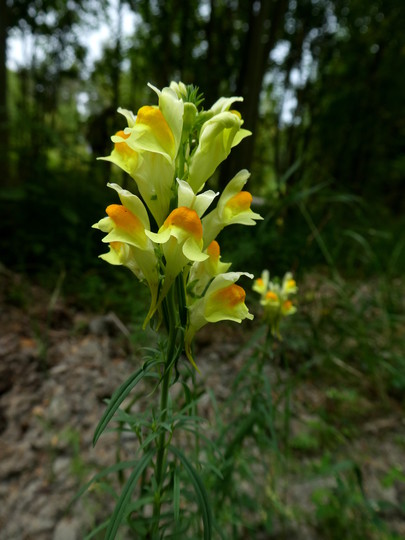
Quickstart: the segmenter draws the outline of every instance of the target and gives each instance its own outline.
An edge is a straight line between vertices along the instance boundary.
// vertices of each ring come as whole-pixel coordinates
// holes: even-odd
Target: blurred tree
[[[312,39],[303,40],[304,48],[312,71],[305,65],[299,82],[293,85],[297,102],[286,142],[288,164],[299,158],[308,176],[320,180],[332,180],[338,186],[376,201],[382,196],[393,209],[399,210],[402,203],[398,194],[405,175],[405,162],[402,149],[405,145],[405,103],[403,99],[405,91],[405,12],[399,0],[336,0],[324,3],[326,16],[325,25],[314,32],[316,21],[312,21],[306,35]],[[298,51],[297,42],[290,50],[282,67],[286,77],[294,66],[294,55]],[[296,12],[295,21],[303,21],[303,17]],[[305,2],[298,2],[297,7],[303,8]],[[391,186],[387,190],[387,180]],[[317,2],[318,9],[322,2]]]
[[[3,182],[8,183],[9,179],[9,147],[8,143],[9,139],[8,110],[7,89],[8,85],[6,64],[7,60],[7,44],[8,22],[8,11],[6,1],[1,1],[0,4],[0,140],[2,141],[0,145],[0,176],[3,180]]]
[[[70,81],[79,79],[86,52],[81,35],[81,29],[91,11],[94,18],[95,9],[99,10],[105,2],[99,3],[98,9],[91,0],[54,1],[45,0],[12,0],[0,3],[5,15],[1,17],[0,36],[6,36],[0,43],[6,43],[8,34],[29,36],[32,46],[28,63],[19,69],[20,91],[12,97],[14,101],[19,100],[14,111],[16,118],[8,118],[9,141],[12,148],[1,151],[7,155],[6,168],[10,163],[11,150],[18,155],[18,166],[13,168],[13,176],[21,181],[42,170],[46,161],[44,155],[55,142],[55,121],[65,83],[71,89]],[[0,96],[0,125],[5,126],[4,115],[1,123],[1,111],[10,111],[11,103],[5,107],[9,85],[4,84]],[[4,80],[6,72],[6,46],[0,59],[1,63],[0,76]],[[24,131],[11,129],[11,122],[13,126],[24,124]],[[4,182],[7,176],[2,174],[0,181]],[[0,44],[0,53],[3,48]]]
[[[288,4],[288,0],[262,0],[249,3],[249,11],[247,15],[247,31],[241,44],[241,60],[236,70],[238,75],[237,80],[236,94],[244,97],[244,101],[240,108],[247,128],[251,130],[252,134],[226,164],[222,169],[221,184],[226,185],[227,181],[239,170],[244,167],[250,169],[252,163],[256,129],[264,77],[269,68],[270,62],[270,53],[279,39],[283,38],[284,28],[284,20]]]

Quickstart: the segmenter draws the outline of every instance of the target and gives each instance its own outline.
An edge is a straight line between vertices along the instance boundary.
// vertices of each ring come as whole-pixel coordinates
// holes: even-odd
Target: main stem
[[[169,335],[168,339],[165,363],[164,372],[161,386],[160,405],[160,424],[164,424],[167,418],[168,406],[168,399],[173,359],[175,354],[175,350],[177,333],[177,326],[176,315],[174,307],[174,287],[172,287],[168,293],[166,303],[168,318],[168,331]],[[158,538],[163,483],[166,448],[166,430],[160,426],[160,433],[157,444],[157,455],[155,472],[156,484],[156,490],[154,498],[153,517],[153,540]]]

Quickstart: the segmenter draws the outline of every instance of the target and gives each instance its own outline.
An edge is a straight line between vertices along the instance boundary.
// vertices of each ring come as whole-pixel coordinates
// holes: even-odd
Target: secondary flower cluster
[[[221,195],[211,190],[202,191],[206,182],[213,174],[220,163],[226,159],[232,148],[252,133],[242,128],[243,121],[239,113],[230,107],[243,99],[239,97],[221,98],[207,111],[197,109],[200,101],[195,88],[172,82],[169,86],[161,90],[149,85],[158,95],[158,106],[141,106],[136,116],[126,109],[117,109],[126,118],[127,126],[112,137],[114,147],[110,156],[102,158],[115,164],[128,173],[135,182],[140,197],[116,184],[107,185],[118,193],[120,204],[109,205],[106,210],[107,216],[93,226],[106,234],[102,241],[109,244],[109,252],[100,256],[108,263],[127,266],[139,279],[148,285],[151,295],[151,302],[145,325],[161,306],[172,287],[180,282],[187,315],[185,326],[185,351],[192,362],[191,343],[196,331],[207,323],[226,319],[239,322],[246,318],[253,318],[245,304],[245,292],[236,282],[241,275],[254,276],[241,272],[228,272],[231,263],[221,263],[220,248],[215,238],[224,227],[233,224],[253,225],[261,216],[251,210],[252,195],[243,189],[250,175],[247,170],[240,171],[228,184]],[[209,209],[217,196],[219,201],[214,209]]]
[[[256,279],[252,287],[254,291],[260,294],[261,298],[260,302],[264,309],[264,317],[266,321],[270,326],[272,334],[280,338],[280,333],[279,328],[281,320],[285,317],[296,313],[296,308],[293,304],[290,298],[295,295],[298,289],[295,281],[290,272],[286,273],[280,285],[278,280],[270,281],[270,275],[268,270],[264,270],[260,278]]]

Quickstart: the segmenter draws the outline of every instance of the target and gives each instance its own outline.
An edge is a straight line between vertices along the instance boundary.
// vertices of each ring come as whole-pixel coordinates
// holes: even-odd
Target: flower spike
[[[270,275],[268,270],[264,270],[260,278],[256,279],[252,287],[254,291],[260,294],[260,303],[263,307],[264,311],[264,319],[269,325],[273,335],[281,339],[280,330],[280,322],[285,317],[294,314],[297,310],[290,298],[295,295],[298,289],[295,281],[290,272],[286,273],[282,281],[281,286],[278,280],[270,281]]]
[[[125,118],[126,124],[111,137],[114,146],[110,155],[100,159],[110,161],[122,169],[135,181],[140,197],[114,184],[108,185],[118,193],[120,204],[110,204],[106,210],[107,215],[93,226],[105,233],[103,242],[109,244],[109,251],[100,256],[108,263],[128,267],[139,279],[147,284],[151,292],[151,303],[145,325],[158,309],[170,328],[173,322],[170,318],[176,318],[176,327],[184,330],[181,334],[187,355],[192,362],[191,341],[196,331],[207,323],[222,320],[240,321],[252,317],[245,303],[245,292],[236,282],[243,273],[229,272],[231,263],[221,262],[220,246],[215,238],[224,227],[233,224],[254,225],[261,216],[251,210],[252,195],[243,188],[249,177],[248,171],[242,169],[229,183],[221,195],[211,190],[202,191],[203,186],[235,146],[252,133],[243,128],[243,120],[240,113],[232,108],[235,102],[243,101],[241,97],[221,97],[207,111],[200,108],[203,98],[195,86],[172,81],[169,86],[161,90],[149,84],[157,96],[158,105],[143,105],[136,114],[120,107],[117,111]],[[284,296],[279,308],[287,315],[293,310],[288,297],[295,291],[295,281],[286,277],[282,287]],[[267,289],[267,283],[254,285],[259,293]],[[218,195],[216,207],[214,201]]]

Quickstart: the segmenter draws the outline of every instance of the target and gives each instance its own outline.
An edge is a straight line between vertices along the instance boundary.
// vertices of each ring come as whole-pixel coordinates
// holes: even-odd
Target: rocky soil
[[[113,464],[115,459],[114,433],[105,434],[96,448],[92,448],[93,431],[105,407],[103,402],[141,361],[139,355],[131,349],[127,329],[114,314],[98,315],[82,312],[48,295],[39,288],[24,284],[20,278],[3,271],[0,280],[0,540],[80,540],[106,508],[96,497],[86,497],[69,508],[69,503],[77,490],[100,466]],[[357,438],[351,450],[364,464],[363,472],[367,494],[372,499],[384,498],[396,506],[404,501],[404,483],[395,482],[388,488],[382,488],[381,479],[392,467],[405,463],[405,424],[398,407],[391,416],[364,422],[362,435]],[[241,336],[240,329],[225,325],[200,337],[200,348],[204,351],[201,376],[219,399],[227,394],[229,382],[244,360],[243,354],[236,354]],[[295,434],[302,432],[309,418],[308,404],[323,397],[315,386],[303,385],[295,390],[294,418],[290,427]],[[310,495],[317,483],[290,477],[283,487],[290,505],[299,504],[305,510],[312,511]],[[303,528],[291,532],[291,539],[317,538]],[[405,535],[405,522],[394,512],[391,519],[399,533]],[[402,445],[394,441],[402,437]]]

